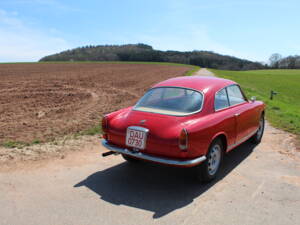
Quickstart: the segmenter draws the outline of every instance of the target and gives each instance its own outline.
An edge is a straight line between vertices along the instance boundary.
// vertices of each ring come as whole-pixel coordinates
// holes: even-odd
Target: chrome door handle
[[[237,117],[241,114],[240,113],[236,113],[235,115],[234,113],[235,117]]]

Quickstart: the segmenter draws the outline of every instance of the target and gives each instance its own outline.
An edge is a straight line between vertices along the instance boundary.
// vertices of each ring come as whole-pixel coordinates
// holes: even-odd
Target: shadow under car
[[[250,155],[255,146],[248,141],[235,149],[229,153],[225,155],[222,168],[217,178],[210,183],[202,184],[198,182],[194,178],[193,168],[176,168],[144,162],[135,164],[131,164],[125,162],[101,171],[94,173],[74,186],[79,187],[84,186],[88,188],[99,195],[102,200],[117,205],[125,205],[154,212],[153,218],[159,218],[175,210],[183,207],[193,202],[194,199],[198,197],[223,178]]]

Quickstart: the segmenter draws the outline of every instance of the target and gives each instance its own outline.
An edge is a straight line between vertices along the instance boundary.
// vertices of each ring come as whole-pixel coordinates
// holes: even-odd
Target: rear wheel
[[[262,115],[259,122],[259,127],[257,131],[253,137],[251,139],[252,143],[257,144],[259,144],[260,143],[263,136],[265,123],[264,116],[265,115]]]
[[[208,182],[216,178],[217,175],[220,170],[222,164],[224,152],[222,141],[219,139],[215,139],[212,143],[206,156],[207,159],[201,164],[197,166],[196,167],[196,175],[199,180],[203,182]]]
[[[127,162],[132,163],[138,163],[140,160],[137,159],[124,154],[122,154],[122,156]]]

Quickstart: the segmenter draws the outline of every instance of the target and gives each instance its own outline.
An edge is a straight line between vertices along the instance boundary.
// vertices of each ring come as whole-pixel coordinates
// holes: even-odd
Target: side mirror
[[[254,96],[253,95],[250,99],[251,102],[255,102],[256,101],[256,97]]]

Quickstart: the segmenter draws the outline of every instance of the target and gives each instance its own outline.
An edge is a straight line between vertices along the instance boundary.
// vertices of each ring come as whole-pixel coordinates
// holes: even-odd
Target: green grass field
[[[256,96],[258,100],[263,100],[267,105],[267,118],[270,122],[274,126],[296,134],[300,136],[300,70],[264,70],[242,71],[224,71],[211,69],[211,71],[220,77],[233,80],[240,84],[248,97]],[[270,101],[270,91],[273,90],[279,93]]]

